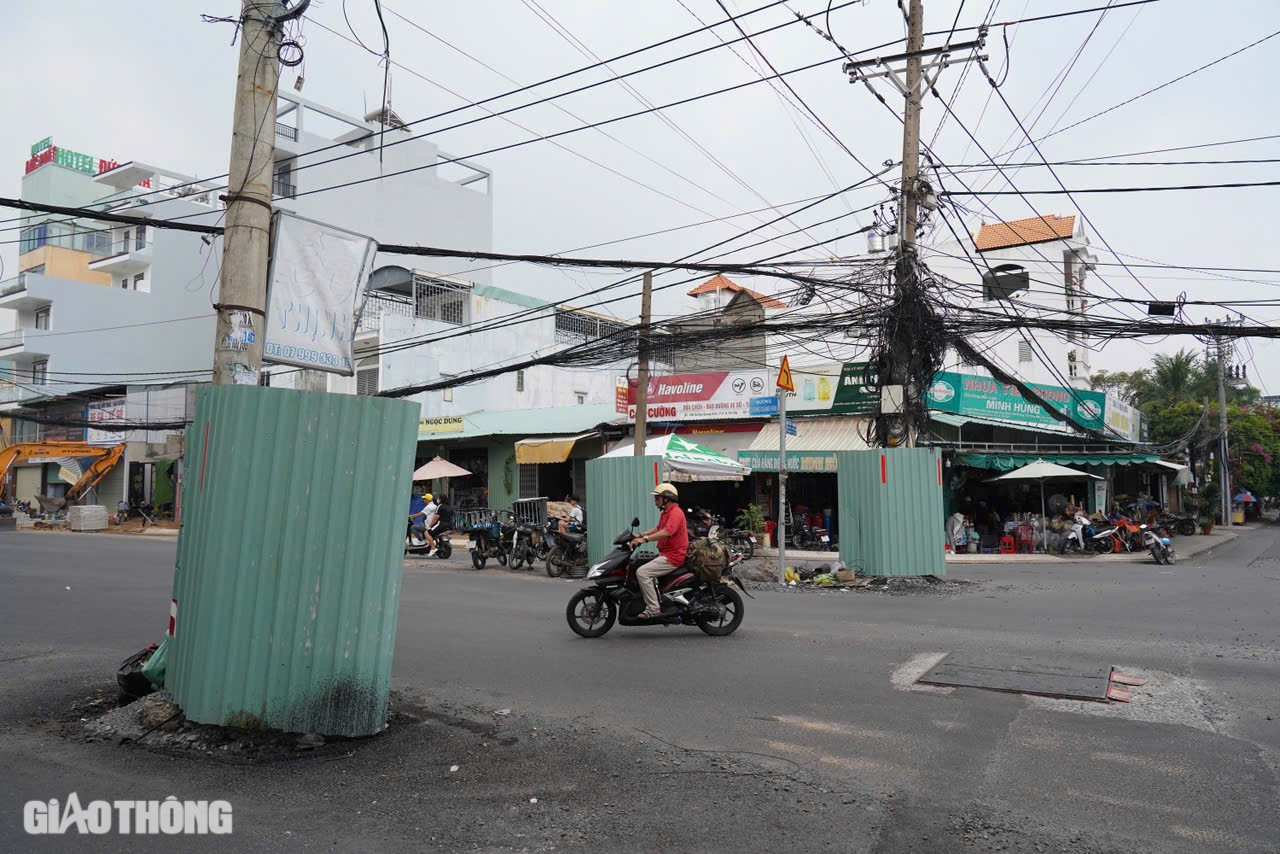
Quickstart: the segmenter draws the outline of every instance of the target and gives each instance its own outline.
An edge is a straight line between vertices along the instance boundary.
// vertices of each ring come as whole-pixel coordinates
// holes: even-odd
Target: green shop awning
[[[956,455],[956,463],[963,466],[1002,471],[1009,471],[1039,460],[1068,466],[1075,465],[1127,465],[1160,462],[1160,455],[1150,454],[1054,453],[1038,454],[1000,454],[964,453]]]

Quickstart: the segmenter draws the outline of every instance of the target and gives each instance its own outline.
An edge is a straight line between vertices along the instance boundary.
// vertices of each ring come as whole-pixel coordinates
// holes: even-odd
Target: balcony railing
[[[375,292],[368,295],[357,329],[358,332],[365,332],[378,331],[381,327],[381,321],[384,316],[393,315],[408,317],[414,317],[414,302],[411,298]]]
[[[5,333],[0,334],[0,351],[10,348],[24,345],[26,329],[20,329]]]
[[[0,298],[26,290],[25,274],[21,273],[14,277],[0,282]]]
[[[279,122],[276,122],[276,135],[288,140],[297,142],[298,137],[298,129]]]
[[[295,198],[297,194],[297,189],[296,184],[276,176],[273,181],[272,190],[274,196],[281,198]]]

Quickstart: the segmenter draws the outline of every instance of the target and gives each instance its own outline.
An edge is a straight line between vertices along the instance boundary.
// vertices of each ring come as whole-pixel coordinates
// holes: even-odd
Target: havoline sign
[[[984,376],[944,372],[937,375],[928,392],[928,406],[934,410],[1036,425],[1060,426],[1060,422],[1040,405],[1024,399],[1015,387]],[[1031,383],[1030,387],[1051,407],[1066,414],[1082,426],[1102,430],[1105,399],[1104,393]]]

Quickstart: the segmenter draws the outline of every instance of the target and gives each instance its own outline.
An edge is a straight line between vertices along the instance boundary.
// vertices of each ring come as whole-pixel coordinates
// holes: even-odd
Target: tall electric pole
[[[280,67],[278,57],[282,26],[279,19],[286,5],[278,0],[242,0],[240,46],[226,202],[227,206],[214,347],[213,384],[257,384],[262,358],[265,319],[272,202],[276,98]]]
[[[1222,525],[1230,527],[1231,494],[1230,490],[1228,426],[1226,404],[1226,363],[1230,347],[1220,335],[1215,337],[1215,347],[1217,363],[1219,422],[1220,433],[1217,453],[1221,491],[1220,508],[1222,515]]]
[[[916,274],[915,267],[919,196],[918,192],[919,152],[922,91],[923,7],[922,0],[910,0],[909,9],[900,203],[898,255],[894,272],[894,310],[900,312],[910,285]],[[901,387],[900,414],[889,414],[891,421],[880,425],[879,434],[883,445],[913,446],[916,430],[911,417],[918,409],[921,390],[912,379],[909,368],[912,350],[911,329],[905,324],[895,322],[888,346],[889,357],[886,376],[881,379],[882,385]],[[889,427],[895,421],[901,426],[898,431]]]
[[[634,456],[640,457],[645,455],[647,424],[647,415],[650,344],[649,340],[651,319],[652,273],[646,271],[643,275],[643,284],[638,354],[637,393],[634,444]]]

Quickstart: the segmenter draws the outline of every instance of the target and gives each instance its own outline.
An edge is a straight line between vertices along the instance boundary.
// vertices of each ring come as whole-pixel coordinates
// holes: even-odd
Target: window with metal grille
[[[362,368],[357,370],[356,378],[358,395],[376,395],[378,391],[379,370],[377,366],[372,367]]]
[[[262,387],[270,387],[271,383],[271,373],[268,371],[261,371],[258,380],[258,385]]]
[[[466,325],[469,321],[470,285],[462,283],[450,282],[415,274],[413,279],[415,315],[420,318],[434,320],[454,325]]]
[[[1031,343],[1027,341],[1022,341],[1018,343],[1018,359],[1020,363],[1029,363],[1033,361],[1033,349]]]
[[[51,311],[50,307],[45,307],[38,309],[35,313],[35,328],[41,330],[48,330],[50,326]]]
[[[536,464],[518,464],[519,498],[534,498],[539,497],[538,488],[538,469]]]
[[[523,370],[517,370],[516,375],[516,392],[522,392],[525,390],[525,376]]]
[[[600,317],[590,313],[557,307],[555,315],[555,336],[557,341],[566,342],[593,340],[617,335],[627,328],[625,324]]]
[[[47,383],[48,364],[47,360],[40,360],[32,363],[31,370],[31,379],[33,384],[38,385],[43,385]]]

